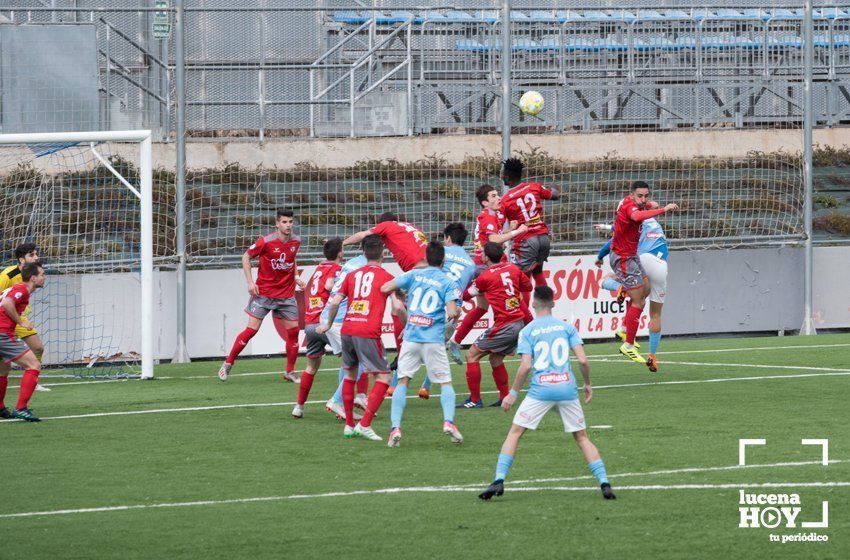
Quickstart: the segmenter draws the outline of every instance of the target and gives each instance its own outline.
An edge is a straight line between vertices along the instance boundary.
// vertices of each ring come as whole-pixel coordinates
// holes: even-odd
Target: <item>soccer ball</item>
[[[522,112],[531,115],[536,115],[542,111],[545,101],[543,96],[539,92],[531,90],[524,93],[520,98],[519,105]]]

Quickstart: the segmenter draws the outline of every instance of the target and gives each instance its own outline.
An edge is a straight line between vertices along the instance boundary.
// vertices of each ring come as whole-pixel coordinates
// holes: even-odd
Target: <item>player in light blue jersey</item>
[[[498,459],[494,482],[478,496],[485,501],[503,494],[505,480],[515,456],[519,441],[527,429],[535,430],[544,416],[554,408],[559,413],[566,432],[571,432],[591,471],[598,481],[605,499],[614,499],[615,495],[608,481],[604,464],[597,449],[587,436],[583,411],[578,396],[578,387],[568,359],[571,348],[579,363],[583,379],[584,403],[590,403],[592,396],[589,364],[583,349],[583,341],[573,326],[550,315],[554,306],[554,294],[551,288],[539,285],[534,291],[533,307],[537,318],[523,328],[519,335],[518,352],[522,360],[510,393],[502,400],[502,407],[506,412],[510,410],[530,373],[532,374],[529,392],[518,409]]]
[[[661,225],[654,217],[644,221],[642,225],[638,248],[638,253],[641,264],[648,277],[651,289],[649,297],[649,353],[646,360],[647,367],[652,372],[658,372],[657,353],[661,338],[661,315],[666,294],[668,267],[667,263],[668,253],[667,240]],[[606,276],[601,284],[601,288],[621,293],[620,286],[612,276]],[[610,251],[611,239],[600,250],[597,258],[596,265],[601,266],[602,260]],[[620,338],[625,341],[625,332],[620,327],[615,334]],[[595,229],[603,231],[610,231],[612,226],[598,225]],[[618,301],[622,301],[618,295]]]
[[[330,342],[334,355],[341,355],[341,338],[340,331],[343,320],[347,312],[347,299],[343,299],[340,304],[332,327],[326,334]],[[342,267],[330,291],[330,298],[338,293],[346,276],[350,273],[366,265],[367,261],[365,255],[361,254],[346,262]],[[339,418],[345,419],[345,413],[342,400],[342,386],[346,371],[341,367],[338,374],[338,386],[335,392],[324,407]],[[355,405],[361,409],[365,408],[367,401],[366,392],[358,392],[355,398]],[[320,324],[326,324],[329,306],[325,306],[320,316]],[[359,420],[359,414],[355,412],[355,420]],[[361,377],[362,369],[358,374],[358,381]]]
[[[392,396],[391,431],[388,443],[389,447],[398,447],[402,436],[401,423],[406,401],[408,383],[424,363],[428,378],[441,386],[441,404],[443,412],[443,433],[448,435],[453,443],[461,443],[464,439],[454,423],[456,396],[451,380],[451,370],[445,348],[445,336],[446,320],[455,318],[460,314],[461,295],[456,282],[441,270],[445,259],[445,249],[441,242],[430,242],[426,248],[427,267],[414,269],[383,285],[380,292],[387,294],[399,290],[406,292],[407,310],[406,324],[403,335],[404,342],[398,360],[398,383]]]

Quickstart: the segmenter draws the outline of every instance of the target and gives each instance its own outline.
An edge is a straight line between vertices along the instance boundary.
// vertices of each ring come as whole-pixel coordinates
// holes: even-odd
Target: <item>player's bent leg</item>
[[[515,456],[519,441],[527,429],[517,424],[512,424],[501,450],[497,462],[494,480],[486,490],[478,495],[481,500],[489,500],[493,497],[501,496],[504,492],[504,480],[507,478]]]
[[[456,405],[456,394],[451,382],[440,383],[441,389],[441,393],[440,397],[443,414],[443,433],[449,436],[452,443],[458,444],[462,443],[464,438],[454,422],[454,413]]]
[[[229,378],[229,373],[234,363],[239,355],[244,349],[248,343],[257,333],[262,323],[262,319],[253,315],[248,314],[249,319],[245,329],[237,336],[233,344],[230,352],[220,367],[218,374],[219,381],[225,381]]]
[[[299,329],[297,320],[280,318],[276,316],[272,316],[279,335],[285,340],[285,351],[286,357],[285,370],[282,375],[284,381],[296,383],[300,383],[300,377],[295,370],[298,356]]]
[[[385,397],[392,376],[388,373],[378,373],[374,384],[369,396],[368,406],[362,418],[355,428],[354,435],[357,437],[362,437],[374,441],[382,441],[381,437],[377,435],[371,427],[372,420],[379,409]]]
[[[604,463],[596,447],[590,440],[587,435],[586,430],[573,431],[573,436],[587,463],[589,469],[599,483],[604,499],[617,499],[608,480]]]
[[[35,355],[37,359],[41,362],[44,350],[44,345],[37,333],[35,333],[23,338],[22,339]],[[36,387],[36,391],[47,392],[51,390],[47,387],[37,383]]]
[[[499,398],[488,406],[492,407],[500,407],[502,403],[502,399],[509,393],[510,388],[508,371],[504,365],[504,354],[492,353],[488,356],[492,371],[492,375],[497,388],[499,392]]]

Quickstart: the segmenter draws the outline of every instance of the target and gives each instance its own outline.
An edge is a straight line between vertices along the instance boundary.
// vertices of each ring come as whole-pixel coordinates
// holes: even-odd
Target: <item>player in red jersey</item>
[[[546,280],[543,274],[543,265],[548,259],[550,248],[549,230],[543,219],[543,209],[542,200],[558,200],[560,195],[558,190],[535,182],[522,182],[523,162],[517,158],[509,158],[503,162],[503,181],[510,190],[501,198],[500,209],[511,224],[526,225],[528,229],[514,239],[511,259],[524,273],[533,278],[535,286],[546,286]],[[522,294],[526,305],[530,305],[530,288]]]
[[[29,401],[37,385],[41,367],[40,361],[26,343],[15,335],[15,329],[20,326],[26,329],[33,329],[32,323],[21,315],[28,306],[31,293],[44,286],[46,279],[45,271],[38,262],[22,265],[20,272],[22,281],[4,291],[0,297],[0,361],[0,418],[9,419],[19,419],[30,422],[39,422],[40,420],[28,407]],[[24,368],[17,404],[13,411],[9,411],[5,406],[4,402],[11,362],[13,362]]]
[[[651,290],[645,279],[645,273],[637,252],[639,243],[642,222],[669,211],[677,210],[679,206],[671,203],[660,209],[656,203],[647,201],[650,193],[649,185],[643,181],[637,181],[632,184],[630,193],[619,203],[615,220],[609,263],[618,281],[630,298],[625,316],[626,340],[618,351],[633,361],[645,364],[646,360],[640,355],[634,345],[640,317],[645,304],[645,299]]]
[[[528,232],[528,226],[524,224],[520,225],[514,230],[504,231],[506,219],[500,210],[501,197],[496,189],[489,185],[483,184],[476,191],[476,197],[481,207],[481,211],[477,218],[474,233],[474,245],[473,262],[477,265],[476,276],[486,268],[483,261],[483,248],[486,243],[491,242],[502,244]],[[488,307],[484,298],[477,298],[477,305],[466,314],[448,344],[449,353],[457,364],[462,364],[460,345],[475,325],[486,313]]]
[[[427,244],[427,239],[424,233],[411,224],[399,221],[397,216],[391,212],[384,212],[379,216],[377,225],[369,229],[357,233],[344,240],[342,245],[349,245],[361,243],[368,235],[378,235],[404,273],[414,268],[427,267],[425,252]],[[396,344],[396,357],[393,362],[391,369],[395,370],[402,343],[402,336],[405,326],[405,318],[402,312],[393,308],[392,313],[394,336]]]
[[[237,336],[229,354],[221,366],[217,376],[222,381],[227,381],[230,370],[238,355],[256,334],[266,315],[272,311],[273,319],[281,321],[281,326],[276,325],[286,344],[286,370],[282,377],[287,381],[300,382],[294,371],[298,353],[298,313],[294,287],[304,288],[304,282],[298,278],[296,259],[301,242],[299,237],[292,235],[294,220],[293,210],[278,209],[276,215],[276,231],[261,237],[245,251],[242,257],[242,266],[251,298],[245,310],[249,317],[247,327]],[[256,283],[253,278],[251,261],[255,258],[260,258]]]
[[[330,345],[335,355],[341,350],[339,337],[333,334],[333,330],[323,334],[316,332],[320,322],[320,316],[330,296],[330,291],[341,270],[342,253],[342,238],[333,238],[325,241],[323,251],[326,261],[319,264],[307,284],[305,298],[306,302],[305,321],[306,355],[308,362],[301,376],[297,403],[293,409],[292,416],[298,418],[303,418],[303,407],[308,397],[316,373],[319,369],[324,355],[326,346]]]
[[[522,291],[531,291],[531,283],[527,276],[514,264],[502,262],[504,251],[501,245],[489,241],[484,247],[484,262],[487,267],[473,282],[467,291],[468,295],[475,296],[481,293],[494,312],[494,325],[483,333],[467,351],[466,374],[470,397],[457,408],[479,408],[483,406],[480,393],[481,373],[479,361],[485,356],[489,356],[493,377],[499,391],[500,398],[490,406],[501,406],[501,400],[509,393],[509,380],[507,371],[504,365],[504,356],[513,354],[516,349],[519,333],[525,325],[525,318],[528,312],[521,298]]]
[[[380,287],[394,278],[381,265],[384,246],[379,236],[370,234],[363,239],[362,246],[368,264],[346,275],[339,291],[329,298],[327,322],[316,329],[322,335],[330,330],[341,302],[344,298],[348,298],[348,309],[341,328],[342,350],[342,359],[345,375],[342,394],[346,424],[343,437],[362,437],[374,441],[381,441],[381,437],[377,435],[371,427],[371,422],[386,394],[391,378],[390,370],[381,341],[381,328],[387,300],[390,296],[395,304],[395,297],[381,292]],[[356,375],[361,365],[363,374],[374,374],[376,379],[370,394],[364,415],[356,426],[353,413]]]

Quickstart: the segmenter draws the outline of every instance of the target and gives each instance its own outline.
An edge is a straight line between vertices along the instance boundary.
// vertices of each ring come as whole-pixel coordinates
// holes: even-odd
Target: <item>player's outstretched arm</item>
[[[501,244],[511,240],[520,235],[527,232],[528,228],[526,224],[522,224],[514,229],[498,234],[488,234],[488,241],[492,242]],[[516,224],[515,221],[510,223]]]
[[[505,412],[509,411],[518,397],[519,393],[524,385],[528,375],[532,367],[532,354],[523,354],[513,385],[509,393],[502,401],[502,407]]]
[[[382,285],[380,289],[381,293],[388,294],[393,292],[397,290],[398,288],[394,279]]]
[[[549,193],[548,199],[551,200],[556,201],[561,198],[561,194],[558,188],[551,184],[544,184],[543,186],[545,190]],[[543,198],[547,198],[544,194]]]
[[[630,216],[631,220],[638,222],[642,222],[649,219],[670,211],[674,211],[678,209],[678,205],[674,203],[670,203],[665,206],[666,207],[647,210],[639,210],[632,212]]]
[[[578,345],[572,348],[572,349],[579,363],[584,385],[585,400],[585,404],[589,403],[592,398],[592,387],[590,377],[590,368],[588,360],[583,348],[583,345]]]
[[[456,319],[460,314],[460,308],[455,301],[447,301],[446,304],[446,314],[448,319],[451,320]]]
[[[251,255],[246,251],[242,256],[242,267],[248,288],[249,294],[253,296],[259,296],[259,290],[254,281],[253,277],[251,261]]]
[[[363,239],[372,233],[371,228],[354,234],[343,240],[342,244],[343,246],[350,245],[356,245],[361,243]]]

